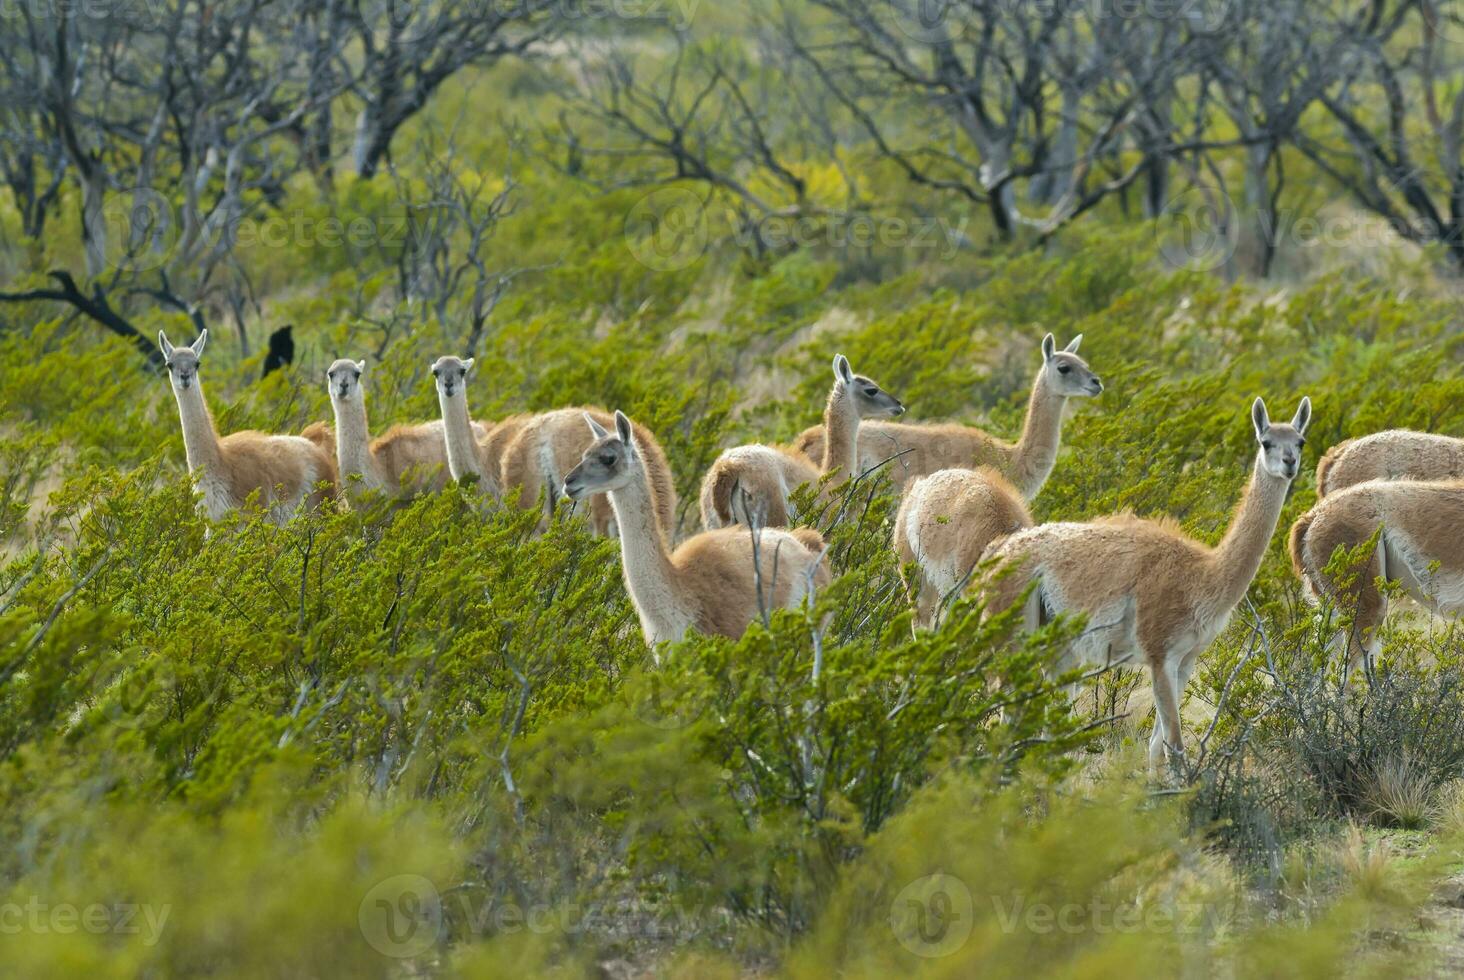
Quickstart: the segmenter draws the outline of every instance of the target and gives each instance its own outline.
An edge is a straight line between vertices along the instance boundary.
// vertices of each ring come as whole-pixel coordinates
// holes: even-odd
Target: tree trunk
[[[1246,215],[1241,227],[1247,229],[1241,250],[1245,257],[1243,263],[1246,274],[1259,278],[1267,278],[1273,263],[1281,232],[1278,223],[1279,217],[1273,205],[1273,197],[1268,173],[1274,149],[1270,144],[1259,142],[1246,147],[1245,156],[1244,200]]]

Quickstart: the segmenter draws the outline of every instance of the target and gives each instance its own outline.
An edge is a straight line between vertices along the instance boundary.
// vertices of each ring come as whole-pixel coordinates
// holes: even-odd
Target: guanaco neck
[[[343,481],[352,476],[359,476],[371,482],[380,482],[369,447],[369,426],[363,397],[344,400],[332,398],[336,424],[335,428],[337,456],[340,477]]]
[[[662,606],[668,600],[680,608],[685,606],[678,577],[669,556],[656,511],[656,502],[650,489],[643,461],[634,461],[635,477],[625,486],[608,493],[616,518],[621,546],[623,568],[628,588],[643,619],[665,610]]]
[[[461,480],[465,475],[474,474],[481,480],[485,478],[469,418],[465,395],[461,398],[449,398],[439,390],[439,399],[443,421],[443,427],[450,474],[456,480]]]
[[[1243,598],[1259,569],[1273,534],[1286,498],[1289,481],[1271,475],[1262,464],[1258,453],[1249,484],[1224,537],[1214,550],[1213,555],[1218,573],[1219,599],[1226,608],[1233,606]]]
[[[1014,448],[1012,469],[1013,481],[1024,497],[1030,501],[1039,492],[1055,465],[1060,443],[1060,434],[1066,402],[1066,398],[1051,388],[1047,380],[1046,367],[1040,370],[1033,386],[1021,436]]]
[[[202,391],[200,380],[195,376],[193,383],[186,389],[173,386],[179,410],[188,468],[190,473],[197,473],[201,470],[216,470],[221,454],[217,434]]]
[[[854,393],[851,388],[841,381],[836,381],[829,396],[824,417],[826,436],[826,444],[823,474],[842,472],[841,480],[856,476],[857,440],[860,418]]]

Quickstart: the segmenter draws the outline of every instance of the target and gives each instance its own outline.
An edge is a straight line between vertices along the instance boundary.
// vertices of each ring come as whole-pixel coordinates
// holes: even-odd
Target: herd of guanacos
[[[1104,386],[1078,352],[1081,334],[1061,350],[1047,334],[1020,438],[1010,443],[967,425],[900,423],[904,405],[838,355],[823,420],[788,446],[748,445],[725,450],[704,478],[699,502],[705,530],[676,543],[675,493],[668,461],[653,435],[618,411],[572,407],[485,424],[470,420],[465,393],[475,360],[444,356],[431,365],[442,418],[370,437],[362,387],[365,361],[335,360],[326,373],[335,424],[315,423],[298,436],[244,431],[218,436],[197,381],[207,330],[191,346],[176,346],[158,334],[181,419],[188,464],[205,514],[215,520],[243,506],[261,506],[278,523],[329,497],[348,503],[363,494],[409,496],[472,480],[487,494],[526,509],[582,500],[594,532],[619,538],[625,585],[652,647],[696,631],[738,637],[764,610],[798,607],[831,581],[823,536],[799,524],[792,491],[807,483],[826,501],[842,484],[884,468],[901,499],[892,534],[915,608],[916,629],[938,629],[952,599],[974,589],[992,612],[1023,602],[1022,622],[1030,630],[1059,615],[1082,615],[1086,625],[1054,667],[1124,664],[1149,668],[1156,707],[1150,766],[1184,758],[1179,704],[1198,657],[1221,632],[1259,569],[1301,460],[1312,404],[1304,397],[1289,422],[1274,422],[1260,397],[1250,411],[1258,450],[1248,484],[1222,541],[1212,547],[1187,536],[1176,522],[1121,513],[1084,521],[1035,524],[1027,509],[1057,462],[1061,426],[1069,399],[1100,395]],[[1333,641],[1348,667],[1376,655],[1391,583],[1439,616],[1464,612],[1464,439],[1393,429],[1340,443],[1323,454],[1316,471],[1318,503],[1290,529],[1290,556],[1310,598],[1346,599],[1357,615]],[[1357,574],[1334,579],[1325,571],[1336,548],[1356,549],[1376,536],[1376,545]]]

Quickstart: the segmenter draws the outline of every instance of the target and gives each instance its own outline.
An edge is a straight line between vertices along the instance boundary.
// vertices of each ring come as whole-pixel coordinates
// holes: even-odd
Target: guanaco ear
[[[196,358],[201,358],[208,336],[208,330],[205,328],[193,344],[192,349]]]
[[[1264,437],[1270,428],[1269,416],[1262,397],[1257,397],[1253,403],[1251,415],[1258,439]]]
[[[476,362],[476,358],[468,358],[463,362],[464,368],[464,375],[470,374],[472,372]]]
[[[363,359],[354,363],[357,371],[364,374],[366,367],[366,361],[367,360]]]
[[[1042,342],[1042,350],[1044,362],[1050,361],[1056,351],[1055,344],[1055,337],[1049,332],[1044,338]]]
[[[1304,396],[1291,423],[1298,432],[1303,434],[1309,424],[1311,417],[1311,403],[1309,397]]]
[[[165,357],[170,359],[174,351],[174,347],[167,338],[164,331],[159,330],[158,337],[159,346]]]
[[[617,435],[621,442],[628,447],[634,448],[634,443],[632,426],[630,420],[618,409],[615,413],[615,420]]]
[[[1079,333],[1064,349],[1065,351],[1071,353],[1076,353],[1083,338],[1083,334]]]
[[[844,354],[837,354],[833,361],[833,369],[836,380],[847,384],[852,382],[853,377],[849,362]]]
[[[604,439],[609,436],[609,432],[600,424],[587,412],[582,412],[583,416],[596,440]]]

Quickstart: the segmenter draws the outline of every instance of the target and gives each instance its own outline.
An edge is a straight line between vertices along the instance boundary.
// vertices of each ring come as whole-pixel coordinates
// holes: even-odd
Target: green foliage
[[[941,633],[915,635],[888,534],[896,502],[882,473],[799,494],[800,511],[825,535],[836,580],[812,608],[773,614],[738,640],[696,637],[651,656],[623,587],[617,543],[590,539],[581,522],[508,512],[459,488],[414,502],[308,515],[278,529],[244,517],[210,529],[195,513],[172,396],[128,344],[46,303],[5,307],[0,352],[0,923],[31,905],[172,910],[154,932],[29,927],[3,937],[6,976],[483,976],[646,972],[672,976],[1112,973],[1124,970],[1320,975],[1391,970],[1410,955],[1405,926],[1454,843],[1441,833],[1407,863],[1367,838],[1333,848],[1328,835],[1351,818],[1390,827],[1434,820],[1464,762],[1458,634],[1394,627],[1375,676],[1343,685],[1327,642],[1349,611],[1304,606],[1279,533],[1232,625],[1203,657],[1187,703],[1196,780],[1180,794],[1134,781],[1150,720],[1143,676],[1099,677],[1072,708],[1044,665],[1079,622],[1016,639],[1014,619],[958,602]],[[1323,277],[1272,291],[1163,265],[1147,225],[1097,218],[1032,249],[752,248],[720,193],[693,185],[707,212],[707,247],[676,269],[653,269],[630,217],[649,189],[597,190],[529,159],[494,125],[456,131],[464,179],[517,182],[516,205],[485,246],[488,267],[515,274],[478,345],[469,403],[480,420],[577,404],[622,408],[659,437],[675,470],[683,535],[694,530],[698,481],[724,446],[789,438],[820,419],[835,351],[908,403],[913,420],[952,417],[1016,438],[1045,332],[1075,336],[1107,390],[1070,408],[1059,464],[1032,508],[1040,520],[1082,519],[1121,509],[1172,517],[1205,542],[1222,536],[1256,453],[1247,408],[1257,394],[1282,418],[1305,393],[1316,405],[1307,464],[1337,440],[1400,425],[1464,436],[1459,305],[1420,265]],[[296,324],[296,365],[260,381],[260,320],[247,316],[247,350],[215,303],[202,378],[218,428],[294,432],[331,414],[321,375],[335,356],[364,357],[372,431],[438,416],[428,363],[467,344],[462,296],[441,317],[399,296],[403,203],[395,179],[339,176],[329,186],[300,180],[277,205],[286,234],[252,223],[237,254],[273,325]],[[517,93],[515,126],[552,123],[559,106],[546,76],[503,63],[473,84],[451,85],[421,123],[439,132],[489,91]],[[885,165],[850,155],[863,195],[923,215],[936,206]],[[64,244],[34,244],[17,283],[39,282],[49,262],[76,263]],[[936,956],[953,912],[950,878],[970,897],[961,942]],[[187,317],[131,307],[138,329],[191,335]],[[1314,501],[1308,464],[1281,518],[1282,529]],[[419,191],[422,160],[401,152],[396,179]],[[808,180],[842,187],[831,161],[808,160]],[[68,185],[60,228],[80,209]],[[1109,928],[1130,911],[1148,926]]]

